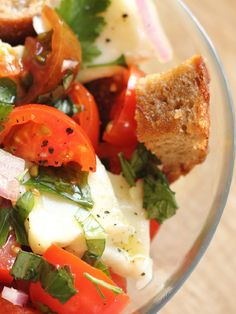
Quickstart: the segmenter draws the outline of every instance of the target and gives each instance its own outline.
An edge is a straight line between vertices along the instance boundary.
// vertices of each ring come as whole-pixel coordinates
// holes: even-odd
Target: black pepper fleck
[[[52,154],[54,153],[54,148],[53,147],[49,147],[48,150],[49,153]]]
[[[133,212],[135,213],[133,214],[137,216],[139,214],[137,212]]]
[[[107,43],[111,42],[111,39],[110,38],[106,38],[105,40]]]
[[[140,274],[142,275],[140,276],[145,276],[145,272],[144,272]]]
[[[46,147],[48,144],[48,140],[44,140],[41,145],[41,147]]]
[[[100,215],[99,214],[95,215],[99,218],[100,218]]]
[[[67,128],[66,131],[66,132],[68,135],[73,133],[75,131],[71,128]]]
[[[122,16],[123,20],[124,19],[128,18],[128,14],[126,13],[125,12]]]
[[[110,211],[104,211],[105,214],[110,214]]]
[[[57,161],[55,161],[55,165],[58,165],[59,162]]]
[[[118,252],[122,252],[123,251],[119,248],[117,248]]]

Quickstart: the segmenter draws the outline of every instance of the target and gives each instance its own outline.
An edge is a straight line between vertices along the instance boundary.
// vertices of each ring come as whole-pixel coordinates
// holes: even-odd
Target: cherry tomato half
[[[96,150],[98,144],[99,134],[99,125],[100,127],[99,115],[97,106],[93,97],[89,92],[83,85],[79,83],[74,83],[69,92],[69,96],[70,96],[72,100],[78,108],[79,111],[73,118],[83,129],[90,139],[92,143],[95,150]]]
[[[103,136],[104,141],[114,145],[119,146],[126,147],[130,145],[134,145],[137,143],[136,130],[135,112],[136,104],[135,87],[136,83],[139,78],[144,76],[144,73],[135,66],[130,66],[130,73],[126,90],[122,92],[119,98],[118,103],[115,104],[114,109],[111,110],[111,117],[113,120],[108,124]]]
[[[69,117],[62,112],[54,108],[43,105],[34,104],[32,105],[27,105],[15,108],[10,114],[8,121],[4,123],[4,130],[0,134],[0,142],[6,150],[26,160],[34,162],[40,165],[57,167],[70,162],[75,162],[79,164],[83,171],[95,171],[96,167],[96,159],[94,150],[89,139],[81,127]]]

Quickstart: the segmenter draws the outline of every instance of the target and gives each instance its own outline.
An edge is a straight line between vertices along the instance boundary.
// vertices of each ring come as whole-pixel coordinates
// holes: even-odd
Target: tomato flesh
[[[85,314],[111,314],[109,313],[117,314],[121,312],[129,301],[128,296],[124,293],[116,295],[111,291],[105,288],[101,287],[101,290],[105,297],[105,299],[101,298],[93,283],[88,280],[83,274],[86,272],[95,277],[113,285],[115,285],[113,281],[109,278],[101,271],[91,266],[72,254],[54,245],[53,245],[44,253],[44,258],[49,262],[55,265],[64,266],[66,265],[70,267],[72,273],[75,279],[75,286],[78,291],[79,292],[63,305],[56,299],[47,294],[41,287],[40,283],[32,283],[30,286],[30,296],[33,303],[37,306],[37,301],[45,304],[53,310],[60,314],[73,314],[78,312]]]
[[[95,150],[96,150],[98,144],[99,134],[99,125],[100,127],[99,115],[97,106],[93,97],[89,92],[83,85],[79,83],[74,83],[69,92],[69,96],[70,96],[72,100],[78,108],[79,112],[72,117],[82,128],[88,136],[92,143]]]
[[[57,167],[71,162],[75,162],[79,164],[83,171],[95,171],[96,167],[96,159],[94,150],[89,139],[81,127],[69,117],[60,111],[54,108],[47,106],[35,104],[27,105],[15,108],[10,114],[8,120],[4,125],[4,129],[0,134],[0,141],[6,150],[26,160],[45,166],[52,166]]]

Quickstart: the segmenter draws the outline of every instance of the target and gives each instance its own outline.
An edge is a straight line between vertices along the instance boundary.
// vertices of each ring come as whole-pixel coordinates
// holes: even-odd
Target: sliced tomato
[[[101,271],[91,266],[72,254],[54,245],[53,245],[44,253],[44,258],[49,262],[55,265],[64,266],[66,265],[70,267],[75,279],[75,286],[78,291],[79,292],[63,305],[56,299],[47,294],[41,287],[40,283],[32,283],[30,287],[30,296],[33,303],[37,306],[37,301],[47,305],[51,310],[61,314],[73,314],[77,313],[90,314],[117,314],[121,312],[129,301],[128,296],[124,293],[116,295],[107,288],[99,287],[106,298],[103,299],[92,282],[87,279],[84,275],[84,273],[88,273],[92,276],[104,281],[115,286],[115,283]]]
[[[139,78],[144,76],[144,73],[135,66],[130,66],[130,73],[126,90],[120,95],[119,100],[115,105],[111,112],[112,121],[108,124],[103,136],[104,141],[114,145],[119,146],[126,147],[130,145],[134,145],[137,143],[135,114],[136,102],[135,89],[136,83]]]
[[[160,225],[155,219],[151,219],[153,220],[150,220],[150,239],[152,240],[154,238],[158,231],[160,227]]]
[[[17,306],[0,297],[0,313],[15,314],[39,314],[39,312],[34,309],[28,308],[30,307],[25,307]]]
[[[123,277],[115,273],[111,270],[110,269],[110,274],[112,279],[115,284],[121,288],[123,288],[121,289],[125,292],[127,292],[127,282],[126,278]]]
[[[57,167],[72,162],[78,163],[81,167],[83,171],[95,171],[96,167],[96,158],[94,150],[89,139],[81,127],[69,117],[62,112],[54,108],[47,106],[35,104],[27,105],[15,108],[10,114],[8,120],[4,125],[4,130],[0,134],[0,142],[6,150],[26,160],[45,166],[52,166]]]
[[[97,106],[93,97],[89,92],[82,84],[78,83],[74,83],[69,92],[69,96],[70,96],[72,100],[78,108],[79,111],[73,118],[83,129],[86,133],[90,139],[96,151],[98,143],[99,135],[99,125],[100,127],[99,115]]]
[[[33,82],[25,97],[22,101],[22,103],[29,103],[36,99],[40,95],[44,94],[52,90],[60,84],[67,70],[63,68],[64,61],[71,63],[70,70],[73,70],[74,76],[78,72],[81,60],[81,48],[78,40],[74,33],[70,29],[59,17],[53,9],[47,6],[44,6],[42,12],[42,18],[45,19],[52,28],[51,51],[47,54],[45,62],[41,63],[36,58],[42,51],[44,47],[38,38],[28,37],[25,42],[26,52],[23,59],[23,63],[25,70],[31,73],[33,77]]]
[[[17,243],[14,234],[10,233],[10,234],[6,243],[3,247],[0,248],[0,283],[3,284],[11,284],[14,278],[10,275],[10,271],[13,264],[17,255],[16,250],[20,247]]]

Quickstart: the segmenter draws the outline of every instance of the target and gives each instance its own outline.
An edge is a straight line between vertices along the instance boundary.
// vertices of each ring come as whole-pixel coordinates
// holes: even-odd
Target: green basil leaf
[[[135,182],[136,176],[135,172],[130,163],[128,160],[126,160],[123,153],[120,153],[118,154],[120,162],[121,163],[122,173],[126,180],[130,186],[135,186]]]
[[[8,78],[0,78],[0,103],[13,104],[15,103],[16,99],[16,85],[14,81]]]
[[[24,223],[22,220],[22,218],[16,208],[13,208],[11,212],[11,224],[15,232],[17,242],[22,245],[27,246],[29,246],[27,234],[25,228]]]
[[[12,104],[6,103],[1,102],[0,105],[0,123],[5,122],[7,119],[12,110],[13,110],[14,106]]]
[[[168,185],[160,181],[156,180],[150,175],[144,179],[144,206],[147,210],[147,214],[149,219],[156,219],[159,223],[163,223],[163,221],[169,218],[175,214],[178,207],[175,198],[175,193],[170,189]]]
[[[121,152],[119,155],[121,165],[122,173],[127,182],[131,186],[135,186],[135,181],[138,179],[144,179],[144,191],[143,206],[147,212],[147,217],[150,219],[156,219],[160,223],[169,218],[175,214],[178,207],[175,197],[175,193],[170,189],[168,181],[164,173],[159,170],[158,165],[160,165],[160,161],[157,157],[147,150],[143,144],[139,144],[133,154],[130,160],[125,159],[124,155]]]
[[[76,203],[85,208],[93,208],[93,202],[91,196],[90,189],[87,183],[87,173],[79,171],[78,169],[71,171],[71,169],[64,167],[57,168],[49,167],[46,169],[42,167],[39,169],[39,173],[37,177],[31,177],[28,181],[24,182],[24,185],[38,189],[39,191],[46,192],[54,194],[59,195],[64,198],[68,199]],[[79,183],[70,183],[75,181]]]
[[[53,102],[53,106],[64,113],[71,117],[78,113],[78,109],[77,108],[70,98],[71,97],[67,97],[63,99],[59,99]]]
[[[118,66],[122,66],[127,68],[128,66],[126,62],[125,56],[123,54],[115,60],[107,63],[97,64],[90,64],[86,65],[86,68],[94,68],[101,67]]]
[[[89,253],[97,257],[97,258],[101,257],[103,253],[105,248],[106,238],[106,234],[104,229],[103,228],[91,213],[82,209],[80,209],[77,213],[75,217],[76,219],[83,229],[86,241],[87,246]]]
[[[118,295],[118,294],[122,294],[123,292],[124,291],[120,288],[116,286],[114,286],[110,284],[108,284],[108,283],[93,276],[88,273],[84,272],[86,273],[83,274],[85,278],[86,278],[94,284],[94,285],[103,287],[113,292]]]
[[[4,208],[0,209],[0,247],[4,246],[7,240],[9,234],[10,228],[10,213],[11,209],[7,208]]]
[[[82,259],[88,264],[96,268],[101,270],[102,271],[110,278],[111,278],[110,272],[108,267],[101,261],[97,255],[95,255],[88,251],[86,251],[83,256]]]
[[[61,267],[57,269],[55,266],[48,263],[44,263],[42,269],[41,276],[40,278],[41,284],[46,293],[50,294],[53,297],[57,299],[63,304],[67,302],[71,297],[77,293],[77,291],[74,287],[74,279],[72,275],[68,266]]]
[[[11,275],[17,280],[24,280],[28,281],[35,282],[39,281],[40,277],[41,268],[44,261],[41,257],[35,254],[29,252],[25,252],[21,250],[18,254],[11,270]]]
[[[105,12],[109,6],[111,2],[110,0],[99,0],[101,1],[93,0],[61,0],[60,5],[57,9],[57,11],[61,17],[65,20],[75,33],[80,41],[82,50],[82,58],[84,63],[91,62],[93,58],[100,55],[101,53],[94,43],[96,39],[102,31],[106,23],[104,17],[100,14]]]
[[[26,280],[32,282],[40,282],[45,292],[49,294],[63,304],[67,302],[71,297],[77,293],[77,291],[74,287],[74,279],[69,267],[66,266],[57,268],[57,267],[49,263],[42,257],[33,253],[22,251],[21,250],[18,254],[11,271],[11,275],[16,279]]]
[[[29,214],[33,208],[35,203],[35,198],[32,192],[31,191],[27,191],[19,198],[16,204],[17,209],[19,214],[19,216],[23,224],[24,224],[25,220],[29,215]]]

